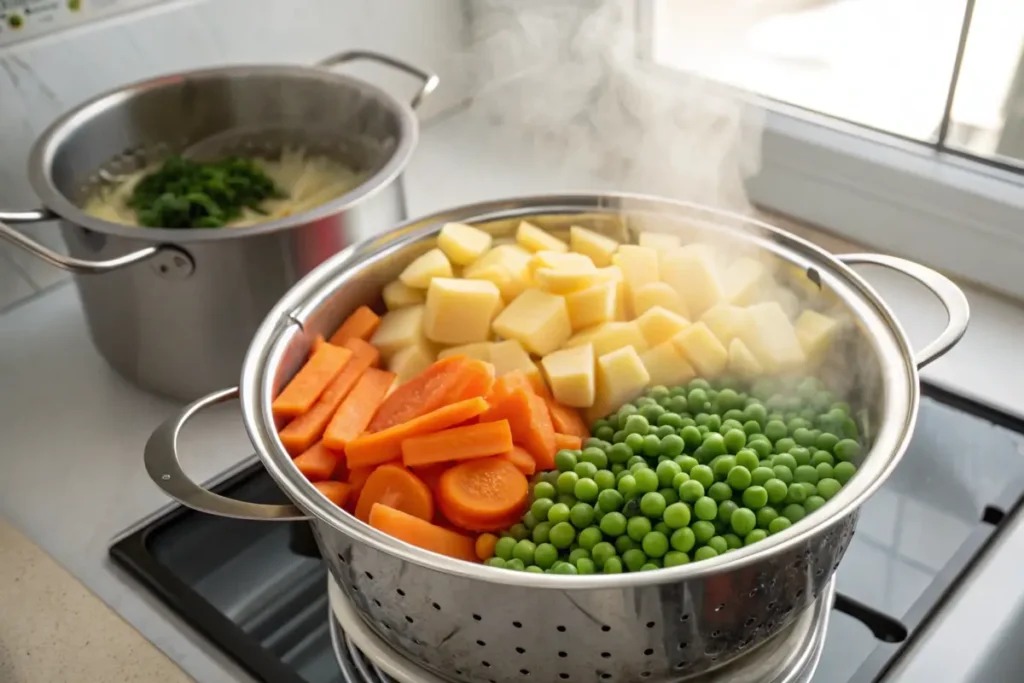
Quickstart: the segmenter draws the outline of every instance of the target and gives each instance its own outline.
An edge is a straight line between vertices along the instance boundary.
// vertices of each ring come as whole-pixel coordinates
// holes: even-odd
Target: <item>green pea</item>
[[[549,509],[555,504],[550,498],[538,498],[531,504],[530,511],[538,522],[547,521]]]
[[[776,519],[779,515],[778,511],[773,506],[766,506],[756,510],[757,527],[761,529],[767,529],[772,520]]]
[[[596,447],[588,447],[583,450],[579,459],[584,463],[588,463],[594,466],[598,469],[602,469],[606,467],[608,463],[608,456],[603,449]]]
[[[797,466],[795,458],[787,452],[787,453],[776,454],[771,457],[773,468],[780,466],[788,468],[790,470],[794,470]]]
[[[811,465],[811,452],[806,448],[800,446],[796,446],[789,450],[789,454],[793,457],[797,466]]]
[[[845,485],[856,472],[856,468],[851,462],[845,461],[837,464],[834,469],[834,477],[841,485]]]
[[[716,414],[710,414],[707,419],[705,425],[710,432],[719,432],[721,425],[722,421],[720,416]]]
[[[623,572],[623,565],[621,559],[618,557],[612,557],[605,562],[602,568],[603,573],[608,574],[615,574]]]
[[[792,526],[792,522],[787,517],[781,516],[773,520],[768,527],[768,534],[774,534],[779,533]]]
[[[643,468],[649,467],[646,460],[643,456],[637,455],[633,455],[626,464],[630,468],[631,472],[636,470],[638,467]]]
[[[529,565],[534,563],[534,557],[536,546],[532,541],[524,539],[517,542],[512,552],[513,558],[519,559],[524,565]]]
[[[816,466],[815,469],[818,479],[835,478],[835,470],[831,465],[823,462]],[[847,463],[839,463],[842,464],[849,464]]]
[[[640,414],[635,414],[627,417],[625,422],[623,428],[627,435],[636,434],[642,436],[646,435],[650,427],[647,418]]]
[[[530,532],[524,524],[520,523],[513,525],[508,532],[516,541],[530,537]]]
[[[735,512],[740,507],[734,500],[726,500],[718,503],[717,522],[723,524],[728,524],[734,511]]]
[[[592,433],[598,438],[604,441],[613,441],[615,430],[610,426],[605,425],[593,430]]]
[[[510,536],[506,536],[499,539],[495,545],[494,552],[496,557],[506,561],[513,557],[513,551],[517,543],[516,539]]]
[[[747,508],[739,508],[733,512],[729,521],[731,529],[739,536],[744,537],[757,527],[757,522],[756,514],[751,510]]]
[[[796,443],[792,438],[786,437],[775,442],[773,451],[778,454],[787,453],[787,455],[792,448],[796,447]]]
[[[686,398],[688,408],[690,412],[703,412],[709,410],[711,406],[706,390],[702,388],[692,388]]]
[[[540,482],[545,482],[550,484],[554,487],[557,481],[557,477],[558,477],[560,473],[557,469],[555,470],[548,471],[540,474],[539,479]]]
[[[825,478],[819,481],[817,485],[819,496],[825,500],[829,500],[837,494],[838,494],[843,485],[838,480]]]
[[[713,458],[728,453],[724,440],[724,437],[716,432],[709,432],[704,438],[701,447],[707,455]]]
[[[586,558],[589,559],[590,555],[589,551],[585,549],[581,548],[574,548],[570,553],[568,557],[568,561],[572,564],[576,565],[580,559]]]
[[[633,454],[632,450],[627,443],[614,443],[608,453],[609,459],[612,463],[625,464]]]
[[[582,479],[592,479],[595,474],[596,474],[597,470],[596,466],[588,462],[579,462],[573,470],[575,474]]]
[[[730,420],[741,423],[747,420],[742,409],[736,408],[731,408],[722,413],[723,421]],[[736,399],[739,399],[738,394]]]
[[[852,439],[842,439],[834,447],[833,452],[838,460],[848,462],[854,460],[860,455],[861,449],[860,445]]]
[[[667,426],[677,429],[681,429],[683,426],[683,419],[681,415],[676,412],[666,412],[658,417],[657,422],[658,427]]]
[[[549,508],[548,512],[547,519],[552,525],[568,521],[570,517],[570,506],[562,503],[556,503]]]
[[[792,431],[792,437],[799,446],[810,448],[815,446],[815,435],[807,426],[802,426]]]
[[[630,549],[638,548],[639,544],[634,541],[623,533],[623,534],[617,537],[614,544],[619,555],[621,555]]]
[[[690,551],[696,543],[696,539],[694,531],[688,527],[677,528],[671,535],[670,540],[670,545],[674,550],[685,553]]]
[[[580,558],[575,562],[577,570],[580,575],[589,574],[594,574],[596,571],[596,565],[592,559],[588,558]]]
[[[644,436],[636,433],[627,434],[625,441],[624,440],[625,445],[629,447],[633,455],[639,455],[642,453],[644,442]]]
[[[678,489],[680,500],[685,503],[693,503],[700,498],[704,496],[705,492],[704,486],[698,481],[692,479],[683,483]]]
[[[647,517],[639,516],[628,519],[626,528],[626,532],[629,537],[635,541],[641,542],[644,536],[652,531],[653,526]]]
[[[717,503],[732,499],[733,494],[732,489],[724,482],[716,482],[707,490],[707,495]]]
[[[647,558],[643,551],[639,549],[632,549],[625,552],[621,557],[627,571],[633,572],[640,571],[643,566],[646,562]]]
[[[616,463],[611,465],[609,469],[615,477],[615,481],[617,482],[620,474],[625,472],[625,466],[622,464]]]
[[[673,413],[680,414],[687,412],[689,408],[689,402],[685,396],[674,396],[669,400],[668,410],[672,411]]]
[[[556,494],[555,486],[545,481],[539,481],[533,488],[534,498],[538,500],[543,499],[553,499]]]
[[[643,454],[647,457],[651,457],[652,458],[658,456],[660,452],[660,440],[655,434],[648,434],[644,439],[642,450]]]
[[[732,419],[723,419],[721,425],[717,431],[724,437],[731,431],[738,431],[743,433],[744,444],[745,443],[747,434],[743,429],[743,425],[742,423]],[[728,441],[727,446],[728,448]]]
[[[597,485],[599,490],[614,489],[616,482],[615,476],[613,472],[607,469],[602,469],[595,473],[593,480]]]
[[[707,546],[714,549],[718,555],[724,554],[728,549],[728,543],[724,537],[717,534],[707,541]]]
[[[573,494],[576,484],[580,477],[573,471],[563,471],[559,476],[556,482],[556,490],[562,494]]]
[[[573,494],[558,494],[557,502],[567,506],[571,508],[572,506],[576,504],[577,500]]]
[[[576,483],[574,489],[574,494],[578,500],[588,503],[592,503],[596,502],[600,491],[597,483],[592,479],[579,479]]]
[[[561,522],[553,525],[549,533],[549,542],[557,548],[562,549],[568,548],[575,541],[576,529],[568,522]]]
[[[598,568],[603,568],[608,559],[616,556],[615,548],[612,544],[605,541],[600,541],[593,545],[591,549],[591,557]],[[600,534],[599,529],[596,533]],[[582,533],[581,538],[582,541]]]
[[[742,491],[751,485],[753,477],[750,470],[743,466],[737,465],[729,470],[726,480],[729,487],[735,491]]]
[[[742,428],[747,436],[757,435],[761,433],[761,428],[759,423],[753,420],[749,420],[742,423]]]
[[[564,449],[557,452],[555,456],[555,465],[558,470],[562,472],[569,472],[573,470],[577,463],[577,456],[573,451]]]
[[[648,492],[643,495],[640,501],[640,509],[642,514],[647,517],[653,519],[660,519],[667,506],[664,496],[657,492]]]
[[[662,517],[665,524],[671,529],[679,529],[685,527],[690,523],[691,517],[690,509],[686,504],[679,502],[667,506],[664,511]]]
[[[718,510],[716,501],[710,497],[706,496],[698,499],[693,505],[693,513],[699,520],[710,521],[716,519]]]
[[[653,425],[657,423],[657,419],[663,414],[665,413],[665,409],[663,408],[655,402],[643,406],[640,410],[640,415],[646,418],[649,424]]]
[[[793,471],[790,467],[783,465],[773,465],[772,470],[776,478],[780,480],[787,485],[793,481]]]
[[[701,561],[711,559],[718,556],[717,550],[709,546],[704,546],[697,549],[694,554],[694,561]]]
[[[617,484],[617,491],[624,496],[628,495],[636,491],[636,482],[635,477],[631,474],[626,474],[620,478]]]
[[[653,433],[657,436],[659,440],[663,440],[669,436],[677,436],[676,429],[668,426],[658,426]]]
[[[816,484],[819,478],[817,470],[813,467],[809,465],[799,465],[794,471],[794,480],[797,482],[807,482]]]
[[[805,502],[807,495],[806,490],[798,483],[788,485],[787,494],[785,499],[785,503],[801,505]]]
[[[636,492],[643,493],[655,492],[659,487],[659,478],[655,471],[648,468],[637,471],[633,474],[636,484]]]
[[[725,541],[727,545],[727,551],[741,548],[743,544],[743,541],[740,537],[733,533],[727,533],[722,535],[722,537]]]
[[[686,426],[680,430],[680,437],[683,439],[686,449],[692,451],[702,444],[703,438],[699,429],[694,426]]]
[[[682,472],[688,475],[692,470],[692,469],[700,464],[696,458],[688,455],[684,455],[682,456],[678,456],[672,460],[680,466]]]
[[[684,552],[676,550],[672,550],[667,552],[663,558],[663,566],[666,568],[688,564],[690,560],[689,556]]]
[[[532,536],[531,537],[535,544],[539,544],[548,542],[549,538],[550,529],[552,525],[549,521],[542,521],[537,524],[532,531]]]
[[[774,477],[774,473],[771,468],[758,466],[750,471],[751,481],[749,485],[763,486],[765,482],[766,482]]]
[[[665,499],[666,505],[670,505],[679,501],[679,497],[677,488],[667,487],[665,488],[659,489],[658,493]]]
[[[735,456],[735,465],[743,467],[750,471],[754,470],[758,465],[760,460],[756,452],[747,448],[743,448]]]
[[[523,516],[522,523],[527,530],[532,530],[540,520],[533,514],[532,510],[528,510]]]
[[[834,456],[829,452],[822,450],[817,450],[812,455],[811,464],[816,466],[822,464],[834,465],[835,461]]]
[[[741,429],[731,429],[722,436],[723,443],[728,452],[734,454],[739,452],[746,444],[746,433]]]
[[[742,498],[743,504],[747,507],[753,510],[757,510],[767,504],[768,500],[768,496],[766,488],[759,486],[751,486],[743,491]]]
[[[559,574],[568,574],[573,575],[578,574],[578,570],[574,565],[567,562],[563,562],[555,565],[551,568],[552,573]]]
[[[825,499],[816,495],[807,497],[804,506],[808,514],[814,512],[825,504]]]
[[[802,504],[798,504],[792,503],[793,504],[786,505],[781,514],[792,523],[796,523],[802,520],[806,516],[806,511]]]
[[[652,531],[645,535],[641,543],[641,547],[644,553],[650,558],[661,558],[669,551],[669,541],[665,534],[658,531]]]
[[[715,525],[708,521],[700,520],[699,521],[693,522],[690,527],[693,531],[696,541],[701,544],[706,543],[708,539],[715,535],[716,531]]]
[[[831,433],[823,432],[816,439],[814,445],[816,449],[831,453],[839,441],[838,437]]]
[[[767,530],[757,528],[753,530],[744,537],[744,545],[751,545],[767,538]]]
[[[573,506],[570,511],[570,522],[578,529],[584,529],[588,527],[593,523],[595,515],[595,510],[591,505],[585,502],[580,502]]]
[[[620,511],[624,503],[623,495],[614,489],[607,489],[600,492],[598,496],[597,503],[599,509],[606,513]]]
[[[793,486],[796,486],[802,489],[805,493],[805,497],[809,497],[817,494],[817,489],[816,485],[809,482],[794,482]]]
[[[781,503],[785,500],[788,493],[788,484],[783,480],[779,478],[775,478],[768,481],[764,484],[764,490],[766,491],[768,502],[775,504]]]
[[[695,481],[701,484],[706,490],[714,483],[715,479],[713,471],[708,465],[699,465],[694,467],[693,467],[689,473],[691,480]]]
[[[778,420],[771,420],[766,424],[763,432],[773,443],[781,439],[786,438],[788,431],[786,424]]]
[[[760,425],[765,426],[767,419],[767,411],[761,403],[755,402],[750,402],[743,410],[744,417],[748,420],[756,422]]]
[[[721,481],[725,479],[729,472],[736,464],[735,456],[731,455],[722,455],[715,458],[709,465],[711,468],[716,480]]]
[[[771,443],[766,439],[752,439],[747,442],[747,448],[752,450],[762,459],[767,458],[771,455],[773,448]]]

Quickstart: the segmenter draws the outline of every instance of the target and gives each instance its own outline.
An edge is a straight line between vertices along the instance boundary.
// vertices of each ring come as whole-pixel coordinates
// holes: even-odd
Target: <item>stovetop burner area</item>
[[[911,447],[889,480],[863,507],[853,540],[837,573],[835,602],[820,663],[812,683],[869,683],[881,681],[931,615],[939,610],[955,583],[990,540],[1002,519],[1018,507],[1024,488],[1024,423],[927,385]],[[201,633],[235,659],[258,680],[276,683],[338,683],[350,680],[339,665],[331,641],[325,572],[307,524],[252,522],[216,517],[177,507],[165,515],[127,533],[111,547],[111,556]],[[287,502],[258,462],[228,477],[216,490],[232,497],[263,503]]]

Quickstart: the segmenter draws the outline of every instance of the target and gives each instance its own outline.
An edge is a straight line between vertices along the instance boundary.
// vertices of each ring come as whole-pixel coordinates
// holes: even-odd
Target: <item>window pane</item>
[[[688,0],[653,0],[652,27],[652,56],[656,62],[718,80],[776,100],[912,138],[933,142],[940,126],[957,49],[966,0]],[[1021,0],[994,0],[995,4],[1024,4]]]
[[[984,157],[1010,157],[1018,163],[1024,161],[1024,45],[1024,3],[1019,0],[976,0],[952,111],[952,120],[947,145]]]

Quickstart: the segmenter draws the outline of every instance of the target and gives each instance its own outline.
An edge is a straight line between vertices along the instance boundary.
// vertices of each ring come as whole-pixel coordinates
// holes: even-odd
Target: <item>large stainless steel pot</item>
[[[733,662],[783,630],[825,590],[851,539],[860,505],[880,486],[900,460],[914,429],[919,401],[919,368],[946,352],[964,333],[970,311],[963,293],[944,276],[912,262],[879,255],[832,256],[801,239],[760,222],[691,205],[641,197],[602,194],[535,197],[475,205],[425,217],[333,257],[292,289],[268,316],[254,338],[242,371],[240,387],[217,392],[189,406],[154,432],[144,452],[148,472],[165,492],[191,507],[214,514],[250,519],[291,520],[308,518],[330,571],[375,633],[410,659],[451,680],[520,682],[528,675],[540,681],[677,681]],[[379,288],[414,257],[433,245],[440,227],[447,221],[469,222],[507,237],[522,218],[558,231],[576,223],[622,238],[638,227],[678,230],[700,228],[706,239],[725,240],[735,251],[751,250],[815,284],[853,319],[829,364],[835,379],[845,379],[843,394],[857,413],[866,445],[857,475],[820,510],[784,532],[712,560],[657,571],[616,575],[560,576],[511,572],[434,555],[385,536],[332,505],[304,479],[279,441],[271,409],[271,400],[302,364],[317,334],[329,334],[356,305],[378,302]],[[245,426],[261,461],[295,505],[266,506],[224,498],[191,481],[179,466],[176,443],[179,432],[192,416],[209,406],[240,397]],[[939,297],[949,314],[948,326],[934,341],[916,353],[889,308],[850,265],[864,263],[887,266],[920,281]]]
[[[407,218],[400,177],[417,143],[418,123],[413,108],[438,85],[437,76],[384,55],[358,51],[337,54],[312,67],[276,65],[227,67],[169,75],[137,83],[93,98],[55,121],[35,144],[29,159],[29,178],[45,209],[33,211],[0,211],[0,237],[75,275],[91,336],[97,348],[115,370],[144,389],[188,401],[235,380],[250,339],[266,313],[294,283],[330,256]],[[253,131],[244,144],[271,153],[285,141],[327,154],[368,173],[368,179],[352,191],[309,212],[250,227],[209,230],[177,230],[129,227],[100,220],[81,211],[80,204],[106,176],[139,169],[156,155],[180,150],[233,130]],[[418,93],[408,104],[359,79],[330,71],[329,67],[358,60],[373,60],[399,69],[423,81]],[[69,256],[56,253],[9,226],[57,219]]]

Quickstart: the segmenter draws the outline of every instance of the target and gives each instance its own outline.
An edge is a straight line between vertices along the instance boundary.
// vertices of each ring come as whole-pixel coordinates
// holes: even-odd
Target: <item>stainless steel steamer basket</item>
[[[787,232],[744,217],[683,203],[619,194],[576,194],[532,197],[479,204],[447,211],[406,223],[389,234],[338,254],[297,284],[265,320],[248,351],[239,389],[227,389],[195,402],[155,431],[146,448],[146,466],[153,480],[170,495],[200,511],[250,519],[309,519],[329,570],[375,632],[406,657],[453,681],[638,681],[667,682],[701,674],[735,660],[770,639],[812,605],[832,577],[850,541],[860,505],[882,484],[901,458],[913,431],[919,402],[918,368],[940,356],[962,337],[970,313],[964,295],[951,281],[931,270],[903,259],[874,255],[833,256]],[[556,231],[577,223],[622,238],[637,228],[700,232],[704,239],[727,240],[738,250],[752,249],[806,275],[849,312],[855,323],[839,351],[849,379],[847,397],[859,414],[867,444],[856,476],[819,511],[780,534],[714,559],[658,571],[615,575],[561,576],[512,572],[438,556],[384,536],[332,505],[303,478],[278,440],[270,406],[274,395],[301,365],[316,334],[329,334],[356,305],[378,302],[379,291],[410,259],[431,247],[442,224],[451,221],[470,222],[507,237],[521,219],[528,219]],[[263,464],[296,506],[266,506],[223,498],[190,481],[177,463],[176,437],[190,417],[205,408],[240,396],[245,426]],[[889,308],[849,264],[870,263],[893,268],[921,282],[939,297],[949,314],[948,326],[937,339],[916,354]]]

